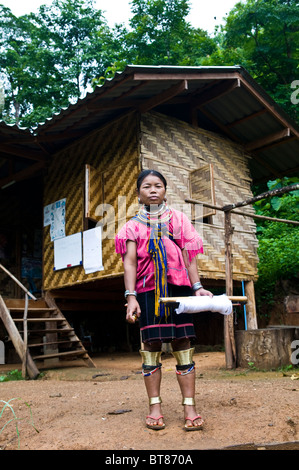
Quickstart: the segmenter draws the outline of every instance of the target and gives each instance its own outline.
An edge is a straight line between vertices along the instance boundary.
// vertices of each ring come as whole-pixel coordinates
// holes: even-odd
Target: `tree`
[[[259,258],[259,263],[258,268],[259,278],[256,287],[258,303],[265,302],[270,303],[274,295],[275,285],[282,280],[295,278],[299,276],[298,228],[298,226],[277,222],[257,221],[257,235],[259,242],[258,254]],[[299,221],[299,191],[297,190],[269,199],[264,199],[255,203],[254,207],[257,214],[282,219],[295,220]],[[294,177],[275,180],[267,183],[268,190],[276,189],[299,182],[299,178]],[[261,190],[259,187],[254,190],[260,194]]]
[[[247,3],[237,3],[227,17],[226,23],[218,37],[219,50],[211,57],[211,62],[224,63],[230,65],[238,63],[244,66],[258,82],[273,98],[277,102],[296,118],[298,118],[298,112],[296,106],[292,103],[291,96],[292,92],[291,85],[298,76],[299,45],[299,13],[297,0],[247,0]]]
[[[216,45],[206,32],[199,29],[195,29],[185,20],[191,8],[188,0],[132,0],[131,5],[133,15],[129,22],[130,30],[124,27],[118,26],[114,33],[122,43],[122,49],[119,56],[120,64],[122,67],[126,64],[167,65],[199,65],[202,58],[211,53],[216,49]]]
[[[43,5],[40,9],[39,13],[35,18],[36,23],[44,28],[50,34],[52,42],[52,50],[56,52],[55,57],[56,66],[67,79],[70,83],[69,92],[70,96],[77,97],[84,91],[96,74],[103,72],[111,62],[111,52],[110,45],[112,42],[112,35],[103,16],[101,10],[94,9],[94,0],[54,0],[50,6]]]
[[[0,51],[0,69],[5,91],[5,108],[3,115],[6,121],[19,124],[21,117],[31,112],[33,108],[33,104],[37,107],[40,100],[46,108],[49,104],[46,94],[42,99],[40,90],[45,88],[45,82],[49,83],[53,77],[52,86],[57,79],[57,74],[52,75],[54,71],[50,55],[45,47],[41,45],[37,29],[28,21],[26,16],[18,18],[13,15],[9,9],[0,6],[0,27],[1,33],[0,42],[1,46]],[[34,102],[32,100],[33,95],[36,95]],[[39,93],[35,92],[39,89]]]
[[[115,44],[100,10],[93,8],[94,0],[54,0],[50,6],[42,5],[38,14],[33,14],[15,17],[8,8],[0,7],[0,25],[1,31],[0,68],[6,90],[6,106],[4,115],[6,122],[12,122],[26,126],[31,126],[46,119],[82,95],[91,83],[93,77],[102,73],[113,60],[113,48]]]

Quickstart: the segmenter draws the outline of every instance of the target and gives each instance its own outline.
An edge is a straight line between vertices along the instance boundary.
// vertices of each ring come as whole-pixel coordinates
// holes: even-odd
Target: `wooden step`
[[[68,339],[64,340],[61,340],[48,342],[28,344],[28,347],[32,348],[33,347],[37,347],[53,345],[69,343],[78,343],[79,341],[80,340],[75,340]]]
[[[68,351],[66,352],[49,354],[37,356],[32,356],[33,360],[43,360],[58,357],[77,356],[81,356],[87,354],[87,351],[82,349],[80,350]]]
[[[74,332],[74,328],[56,328],[54,329],[37,329],[31,330],[30,329],[29,334],[42,333],[70,333]],[[23,330],[19,330],[19,333],[23,334],[24,332]]]
[[[35,318],[30,318],[30,317],[26,319],[29,322],[62,322],[67,320],[64,318],[47,317]],[[22,318],[13,318],[13,321],[16,322],[22,322],[25,320]]]
[[[23,363],[24,368],[29,374],[30,378],[36,378],[39,372],[34,363],[35,360],[43,360],[57,358],[57,360],[65,358],[82,358],[89,367],[96,367],[75,331],[56,304],[50,293],[46,293],[45,299],[39,299],[36,301],[29,300],[27,307],[27,318],[24,319],[25,307],[25,303],[24,299],[8,299],[4,302],[0,294],[1,320],[4,316],[4,323],[8,333],[10,342],[12,341]],[[27,350],[26,360],[24,363],[24,349],[25,339]],[[31,351],[35,351],[36,355],[34,358]],[[23,338],[25,332],[27,338]],[[63,351],[60,353],[58,348]]]
[[[25,304],[25,300],[23,299],[4,299],[6,305],[8,309],[17,308],[22,308],[24,311]],[[31,307],[36,308],[47,308],[48,306],[44,299],[39,299],[35,301],[30,299],[29,299],[28,303],[28,307],[31,308]]]
[[[29,307],[27,311],[30,312],[37,312],[41,313],[48,312],[54,312],[58,310],[54,308],[41,308]],[[9,308],[10,312],[16,312],[14,313],[20,312],[24,312],[24,308]]]

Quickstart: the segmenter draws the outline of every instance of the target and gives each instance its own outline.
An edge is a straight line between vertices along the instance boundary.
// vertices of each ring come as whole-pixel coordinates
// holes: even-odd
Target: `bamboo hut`
[[[102,350],[106,347],[130,347],[139,340],[134,328],[129,330],[124,319],[123,278],[122,262],[114,247],[114,234],[137,211],[136,178],[142,168],[155,168],[162,172],[168,181],[168,203],[188,213],[202,235],[204,242],[204,253],[198,260],[198,267],[202,282],[212,289],[225,291],[226,274],[224,236],[224,214],[211,208],[198,206],[184,202],[189,198],[223,206],[252,197],[251,184],[293,173],[298,166],[299,133],[298,128],[257,84],[242,67],[167,67],[128,66],[125,70],[87,96],[38,127],[31,138],[24,132],[13,142],[10,135],[4,135],[1,156],[5,161],[11,155],[26,162],[25,168],[14,174],[2,175],[2,187],[16,180],[16,186],[42,180],[42,211],[36,219],[36,224],[42,233],[42,266],[41,297],[47,294],[75,329],[82,340],[90,341],[90,346]],[[243,283],[249,301],[247,307],[247,321],[250,328],[257,328],[254,294],[254,283],[257,279],[257,244],[254,219],[232,214],[234,233],[232,244],[234,289],[239,290]],[[95,269],[88,269],[84,260],[84,237],[101,226],[101,261]],[[73,262],[66,259],[56,268],[68,250],[71,259],[74,240],[82,247],[82,257]],[[62,237],[56,234],[46,211],[57,208]],[[116,339],[117,345],[109,343],[109,327],[119,323],[119,335]],[[17,195],[16,189],[12,186],[5,190]],[[249,215],[254,213],[250,206],[245,209]],[[209,336],[209,325],[205,324],[206,335]],[[223,333],[221,328],[216,342]],[[58,216],[54,210],[52,217]]]

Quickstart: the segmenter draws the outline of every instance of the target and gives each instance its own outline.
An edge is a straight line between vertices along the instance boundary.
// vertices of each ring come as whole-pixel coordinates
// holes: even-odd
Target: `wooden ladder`
[[[24,315],[25,300],[21,299],[3,299],[0,295],[0,316],[11,340],[21,360],[24,361],[24,356],[26,353],[26,366],[27,372],[30,378],[35,378],[39,375],[39,371],[35,365],[35,361],[44,361],[57,358],[62,359],[79,358],[83,359],[88,367],[96,367],[94,363],[89,356],[87,351],[71,326],[68,322],[50,294],[46,293],[44,299],[28,300],[26,319]],[[25,321],[27,328],[26,336],[28,340],[23,339],[25,327]]]

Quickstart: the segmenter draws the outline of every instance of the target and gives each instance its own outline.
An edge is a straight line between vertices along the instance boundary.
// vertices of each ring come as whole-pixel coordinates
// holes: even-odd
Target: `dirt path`
[[[205,429],[199,432],[186,433],[183,428],[181,399],[175,373],[175,359],[167,354],[163,356],[163,379],[161,392],[166,426],[165,430],[157,432],[146,429],[144,421],[147,412],[147,400],[140,368],[140,358],[138,353],[95,357],[97,369],[90,369],[80,365],[72,367],[66,362],[63,368],[45,371],[43,378],[35,381],[0,382],[0,400],[20,399],[11,402],[18,418],[24,418],[19,422],[20,448],[24,450],[184,450],[219,449],[242,444],[255,443],[255,447],[265,448],[265,444],[299,441],[299,380],[291,380],[292,372],[261,372],[244,370],[226,371],[224,353],[195,353],[197,384],[196,400],[198,410],[205,419]],[[13,450],[19,446],[15,426],[12,421],[0,435],[0,449]],[[0,420],[0,430],[13,414],[6,408]],[[39,433],[29,424],[29,409],[23,402],[30,404],[34,423]]]

